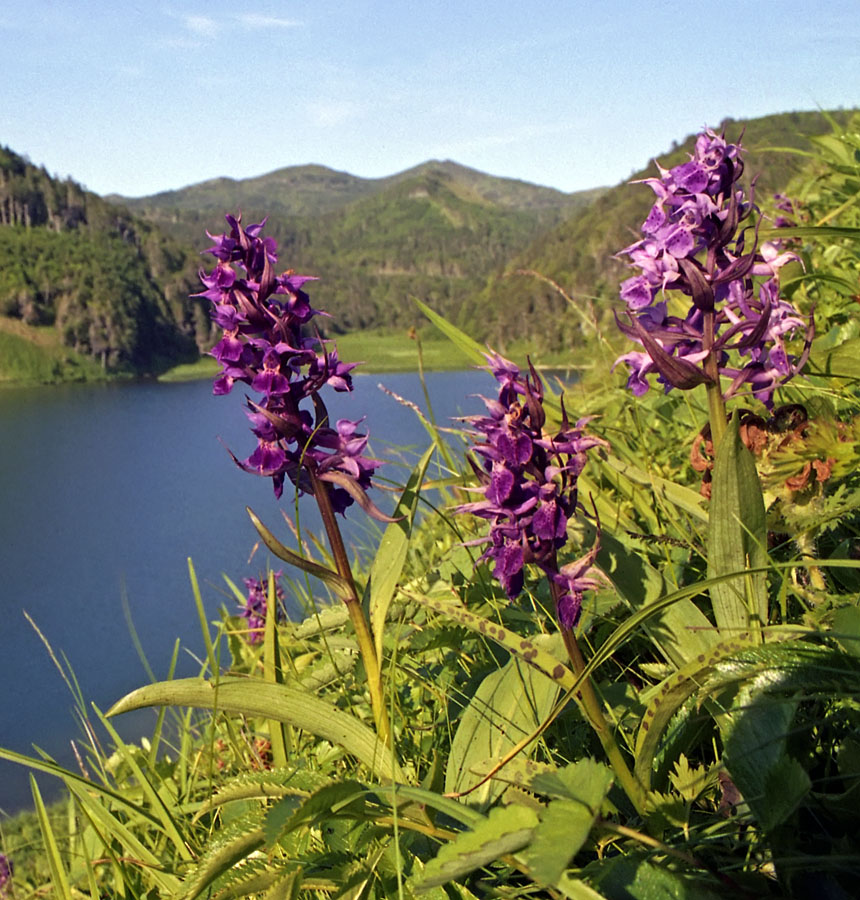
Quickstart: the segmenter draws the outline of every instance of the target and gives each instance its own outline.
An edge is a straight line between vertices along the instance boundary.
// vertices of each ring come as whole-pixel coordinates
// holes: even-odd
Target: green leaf
[[[188,848],[188,843],[180,831],[173,814],[153,783],[140,767],[133,753],[98,708],[94,707],[100,721],[107,731],[117,752],[129,767],[155,815],[159,818],[163,830],[173,844],[182,859],[187,861],[192,859],[192,855]]]
[[[711,647],[706,654],[701,655],[665,679],[646,694],[648,700],[636,740],[634,773],[644,785],[650,786],[652,777],[654,759],[657,752],[661,736],[680,707],[692,696],[700,691],[707,678],[722,661],[736,659],[740,650],[750,645],[748,637],[737,636]],[[744,673],[740,671],[738,677],[743,677]]]
[[[499,624],[493,622],[449,601],[427,596],[410,594],[410,598],[470,630],[494,641],[511,653],[559,684],[566,691],[574,691],[579,681],[570,670],[559,658],[533,639],[525,638]]]
[[[472,771],[472,767],[489,759],[495,760],[502,757],[524,738],[538,729],[551,712],[559,690],[559,684],[533,669],[515,656],[506,665],[487,676],[481,683],[461,718],[452,742],[446,770],[445,793],[467,792],[482,781],[483,776]],[[489,803],[505,790],[505,784],[489,779],[468,794],[469,802],[481,805]]]
[[[719,638],[710,622],[690,598],[679,598],[676,602],[642,620],[642,627],[667,659],[676,666],[681,666],[709,651]],[[604,529],[597,562],[623,598],[636,613],[640,613],[666,593],[667,585],[662,575],[647,562],[640,548],[629,546]]]
[[[842,647],[852,656],[860,657],[860,607],[854,606],[845,606],[836,610],[833,616],[833,632]]]
[[[278,605],[274,573],[269,571],[268,576],[266,617],[265,622],[263,656],[263,677],[266,682],[274,684],[282,684],[284,680],[280,657],[280,647],[277,631]],[[270,738],[273,764],[277,768],[286,768],[288,759],[287,748],[289,743],[286,724],[274,720],[269,720],[268,727]]]
[[[61,900],[73,900],[66,870],[60,855],[57,842],[43,801],[36,781],[31,773],[30,778],[30,785],[35,807],[42,836],[44,849],[47,856],[54,890]]]
[[[537,813],[529,807],[511,805],[506,807],[498,807],[491,810],[489,816],[471,830],[462,833],[449,843],[442,846],[436,857],[428,863],[423,879],[418,886],[419,891],[443,884],[484,866],[505,855],[521,849],[528,843],[538,823]]]
[[[377,658],[382,660],[382,648],[386,617],[406,560],[410,537],[418,505],[421,485],[436,445],[430,445],[413,470],[392,515],[399,520],[389,524],[384,533],[371,566],[368,585],[370,596],[369,612],[371,626],[373,630]]]
[[[713,473],[708,544],[708,574],[711,579],[738,573],[740,577],[710,587],[710,596],[718,628],[731,634],[765,626],[768,621],[766,579],[765,573],[745,574],[746,570],[766,567],[768,562],[766,545],[767,537],[766,513],[760,483],[753,456],[740,439],[738,419],[735,413],[717,449]]]
[[[540,823],[531,842],[523,852],[522,857],[531,870],[532,877],[544,884],[552,886],[557,883],[569,863],[586,841],[612,783],[612,773],[607,767],[591,759],[583,759],[551,775],[539,775],[532,781],[533,790],[543,792],[547,784],[557,797],[540,814]]]
[[[283,545],[267,528],[250,508],[246,507],[247,512],[260,536],[271,552],[281,559],[317,578],[327,585],[336,595],[343,599],[352,598],[352,590],[344,578],[334,571],[309,560]]]
[[[480,366],[486,366],[487,362],[484,348],[470,337],[417,298],[413,298],[416,304],[424,315],[463,352],[465,356]]]
[[[594,872],[591,883],[608,897],[626,900],[719,900],[726,896],[723,890],[718,891],[702,878],[673,870],[666,865],[653,863],[638,854],[626,854],[591,864],[585,871],[590,877]]]
[[[337,744],[365,764],[384,782],[392,777],[401,780],[403,775],[389,748],[379,740],[374,732],[356,718],[308,692],[283,685],[267,683],[258,679],[227,677],[215,684],[195,677],[147,685],[132,692],[117,702],[106,714],[112,716],[148,706],[189,706],[281,721]]]

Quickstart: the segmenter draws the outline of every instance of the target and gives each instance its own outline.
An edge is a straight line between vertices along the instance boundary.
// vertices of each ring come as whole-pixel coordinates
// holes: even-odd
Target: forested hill
[[[269,215],[268,232],[280,242],[282,266],[321,278],[313,287],[313,302],[333,315],[328,326],[334,333],[373,327],[403,328],[421,322],[412,298],[420,298],[475,336],[502,349],[514,337],[546,350],[575,347],[583,338],[582,311],[593,302],[598,316],[607,319],[626,271],[613,255],[636,238],[654,197],[648,187],[623,185],[572,194],[481,173],[449,161],[431,161],[387,178],[366,179],[318,166],[291,167],[246,180],[222,178],[141,199],[99,198],[71,180],[58,180],[9,150],[0,149],[0,379],[23,376],[42,380],[75,377],[87,366],[109,371],[152,372],[207,348],[214,339],[206,303],[187,299],[198,288],[197,272],[206,235],[224,230],[224,212],[241,210],[247,223]],[[757,174],[756,198],[763,206],[803,168],[806,158],[767,148],[808,146],[805,136],[830,130],[825,115],[810,112],[782,114],[722,125],[731,141],[743,134],[748,175]],[[658,157],[667,167],[685,159],[694,139],[690,137]],[[32,372],[17,372],[10,359],[28,360],[27,348],[38,356]],[[547,282],[522,271],[538,272],[575,298],[577,311]],[[633,178],[656,173],[652,162]],[[40,353],[52,351],[47,371]],[[848,112],[833,114],[846,122]]]
[[[53,380],[88,376],[98,371],[139,373],[156,372],[185,359],[194,359],[211,340],[207,304],[187,298],[197,283],[198,255],[140,218],[86,190],[70,178],[60,181],[7,148],[0,149],[0,379]]]
[[[640,237],[640,227],[655,199],[649,186],[624,183],[604,192],[594,203],[579,211],[558,226],[541,233],[527,249],[511,258],[504,271],[495,273],[462,313],[467,321],[483,323],[481,337],[501,347],[513,333],[546,350],[577,346],[590,332],[581,315],[592,316],[592,303],[598,318],[611,325],[611,309],[618,306],[618,286],[631,272],[613,255]],[[810,162],[805,156],[774,148],[812,149],[806,137],[832,131],[826,116],[819,112],[794,112],[741,121],[727,120],[713,127],[735,143],[740,137],[745,150],[745,184],[755,177],[755,201],[764,209],[772,208],[772,195],[783,190]],[[657,157],[668,168],[686,160],[696,138],[692,135]],[[631,176],[632,181],[658,174],[653,161]],[[853,111],[835,111],[827,115],[845,125]],[[578,310],[572,308],[550,281],[574,297]],[[546,280],[522,272],[540,273]]]
[[[303,273],[319,275],[322,281],[314,287],[315,301],[332,314],[331,328],[348,332],[367,327],[407,327],[418,320],[411,297],[422,297],[446,315],[457,318],[470,299],[484,288],[488,278],[538,237],[601,194],[601,189],[573,194],[481,173],[449,161],[431,161],[387,178],[365,179],[319,166],[292,167],[247,180],[216,179],[178,190],[138,199],[120,198],[128,207],[188,245],[199,244],[205,233],[224,230],[223,212],[241,209],[246,223],[269,215],[268,232],[279,241],[282,263]]]

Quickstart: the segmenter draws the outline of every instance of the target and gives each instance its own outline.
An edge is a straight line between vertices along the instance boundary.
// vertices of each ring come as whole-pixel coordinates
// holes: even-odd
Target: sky
[[[0,14],[0,142],[61,177],[70,176],[97,193],[142,196],[220,176],[253,177],[286,166],[316,163],[364,177],[383,177],[432,159],[450,159],[482,171],[571,191],[618,183],[686,136],[729,117],[740,119],[786,111],[860,106],[860,0],[721,0],[717,3],[633,0],[319,0],[172,2],[115,0],[2,0]]]

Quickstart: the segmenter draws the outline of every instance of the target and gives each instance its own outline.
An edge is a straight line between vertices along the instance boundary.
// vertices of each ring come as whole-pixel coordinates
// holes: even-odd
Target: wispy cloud
[[[201,15],[183,15],[181,19],[185,27],[196,36],[207,38],[212,38],[216,36],[221,29],[219,22],[209,17]]]
[[[289,28],[299,27],[301,23],[295,20],[274,16],[270,16],[253,13],[241,14],[235,17],[236,21],[245,28],[250,29]]]

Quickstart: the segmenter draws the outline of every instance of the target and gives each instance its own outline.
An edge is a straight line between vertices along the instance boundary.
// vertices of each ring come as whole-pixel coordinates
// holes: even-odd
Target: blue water
[[[232,463],[225,445],[243,459],[255,446],[243,414],[241,389],[226,397],[213,397],[208,381],[179,384],[139,383],[0,391],[0,693],[0,746],[30,755],[35,744],[68,767],[75,765],[69,741],[81,736],[72,714],[73,700],[36,631],[24,615],[25,610],[57,653],[66,656],[86,699],[103,709],[148,679],[129,633],[127,609],[156,678],[166,676],[175,637],[182,640],[181,673],[194,673],[203,642],[188,578],[187,557],[193,558],[210,621],[217,619],[220,605],[232,606],[221,573],[238,582],[243,576],[263,573],[270,558],[259,549],[249,562],[257,537],[244,509],[247,504],[286,541],[287,534],[269,480],[244,473]],[[416,375],[357,376],[354,394],[327,397],[331,418],[367,416],[373,455],[385,459],[408,458],[426,449],[428,438],[416,415],[377,389],[378,382],[425,408],[423,395]],[[427,382],[438,421],[483,408],[473,393],[494,394],[494,381],[485,372],[430,373]],[[9,813],[32,804],[25,768],[0,760],[0,810]],[[357,547],[373,539],[363,512],[351,514],[346,539]],[[123,724],[127,737],[150,730],[155,715],[146,710]],[[303,526],[320,531],[311,503],[301,505]],[[38,781],[45,795],[54,796],[59,787],[50,776],[39,775]],[[406,470],[393,464],[380,472],[402,482]],[[376,490],[373,497],[384,507],[392,499]],[[293,512],[285,489],[284,507]]]

